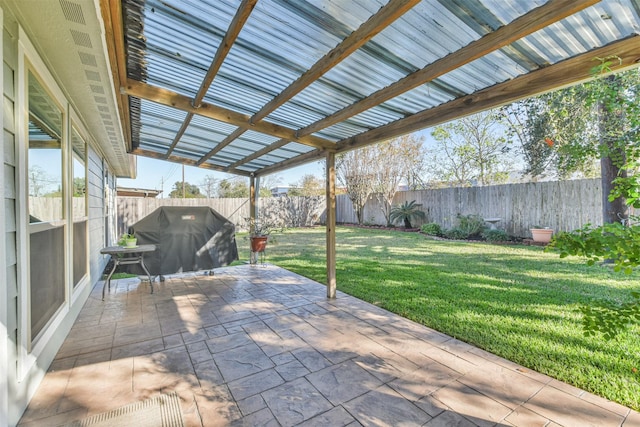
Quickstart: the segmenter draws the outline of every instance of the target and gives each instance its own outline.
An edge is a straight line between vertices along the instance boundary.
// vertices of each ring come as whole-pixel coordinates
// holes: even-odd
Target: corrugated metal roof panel
[[[286,132],[294,133],[360,101],[456,51],[541,6],[548,5],[545,0],[512,1],[488,0],[423,0],[342,61],[327,69],[319,79],[298,91],[273,111],[267,112],[266,121]],[[206,93],[205,102],[249,116],[259,111],[348,36],[388,3],[382,0],[260,0],[252,11]],[[373,106],[314,132],[313,136],[337,142],[515,78],[640,32],[640,6],[636,0],[606,0],[484,56]],[[234,0],[124,0],[128,57],[127,69],[129,78],[191,97],[195,95],[240,3]],[[158,104],[135,100],[131,103],[132,135],[141,148],[162,154],[168,150],[186,114]],[[174,154],[197,160],[239,128],[237,124],[227,124],[196,115],[174,150]],[[258,133],[247,123],[243,135],[217,152],[206,164],[227,167],[279,141],[282,132]],[[240,171],[254,171],[314,150],[307,145],[292,143],[239,166]]]

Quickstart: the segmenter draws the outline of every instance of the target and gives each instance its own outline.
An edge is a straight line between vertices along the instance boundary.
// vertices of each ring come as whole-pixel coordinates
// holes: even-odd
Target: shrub
[[[480,237],[483,232],[486,228],[485,222],[483,218],[476,214],[466,215],[467,216],[458,214],[457,216],[458,222],[458,229],[462,230],[462,232],[466,234],[464,238],[476,237]]]
[[[426,216],[424,212],[420,208],[423,204],[418,204],[414,199],[410,202],[406,201],[402,204],[393,207],[390,212],[390,222],[399,221],[403,221],[405,228],[408,229],[412,228],[411,221],[412,218],[420,219],[424,219]]]
[[[466,239],[468,236],[467,232],[459,228],[452,228],[444,231],[444,236],[449,239],[453,239],[460,240]]]
[[[510,237],[504,230],[496,229],[489,229],[491,230],[486,230],[482,233],[482,237],[489,242],[494,242],[509,241]]]
[[[440,225],[436,223],[428,223],[422,225],[421,230],[424,233],[428,235],[438,236],[442,236],[444,234]]]

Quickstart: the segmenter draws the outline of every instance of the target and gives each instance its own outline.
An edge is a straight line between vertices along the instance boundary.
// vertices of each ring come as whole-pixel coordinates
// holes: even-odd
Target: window
[[[87,150],[86,143],[76,128],[72,126],[71,135],[72,159],[72,218],[73,222],[72,233],[73,263],[73,284],[75,288],[86,275],[88,270],[87,229],[88,225],[87,204],[87,177],[86,160]]]
[[[28,77],[28,132],[27,181],[29,197],[28,207],[29,217],[29,250],[30,266],[29,270],[30,304],[30,335],[33,342],[65,301],[65,230],[63,201],[65,193],[63,175],[63,125],[64,119],[61,107],[55,102],[37,77],[29,70]]]

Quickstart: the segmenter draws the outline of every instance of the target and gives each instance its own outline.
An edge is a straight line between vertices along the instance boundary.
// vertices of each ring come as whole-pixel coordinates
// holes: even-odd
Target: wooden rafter
[[[167,158],[166,159],[164,154],[148,150],[138,148],[133,150],[131,154],[173,162],[196,167],[196,161],[191,159],[185,158],[180,156],[172,155]],[[217,171],[230,173],[243,176],[251,176],[250,172],[218,166],[207,163],[199,166],[203,168]]]
[[[219,46],[215,54],[211,64],[196,95],[193,100],[192,105],[197,108],[201,105],[202,100],[208,90],[239,34],[250,15],[258,0],[243,0],[230,24],[228,29]],[[167,152],[165,158],[169,157],[188,127],[195,113],[188,113]],[[205,161],[201,159],[200,164]]]
[[[392,0],[375,14],[319,60],[297,79],[272,100],[266,104],[252,117],[253,121],[261,120],[294,96],[299,93],[366,43],[397,19],[421,1],[419,0]]]
[[[335,47],[321,58],[296,80],[265,105],[249,119],[249,123],[254,124],[262,120],[290,99],[303,90],[370,40],[381,31],[417,4],[421,0],[392,0]],[[248,130],[248,126],[243,126],[234,132],[234,138],[227,138],[217,147],[198,161],[200,165],[209,158]]]
[[[220,151],[229,144],[236,139],[242,135],[246,130],[242,128],[237,128],[222,141],[218,143],[215,147],[208,152],[197,161],[196,165],[199,166],[205,162],[208,159]]]
[[[258,158],[284,146],[290,142],[284,139],[281,139],[271,144],[240,160],[236,162],[229,166],[229,169],[237,168],[239,166],[254,160]]]
[[[157,87],[129,79],[126,85],[121,90],[128,95],[147,100],[178,109],[237,126],[250,128],[258,132],[317,148],[330,149],[335,148],[335,143],[329,140],[310,135],[302,137],[298,137],[293,129],[264,121],[249,123],[250,116],[203,102],[198,109],[191,104],[191,98],[166,89]]]
[[[528,97],[588,80],[591,76],[590,72],[594,64],[594,59],[615,56],[621,60],[616,72],[638,65],[640,58],[638,47],[640,43],[640,35],[634,35],[627,38],[547,67],[451,101],[437,107],[425,110],[405,118],[340,141],[336,145],[337,153],[351,150],[446,122],[461,117],[510,103]],[[323,150],[315,150],[305,154],[259,170],[257,174],[268,174],[323,158],[325,154]]]
[[[516,19],[512,22],[452,53],[415,72],[353,104],[338,111],[299,130],[298,135],[308,135],[347,119],[441,76],[518,40],[568,16],[599,2],[599,0],[553,0]]]

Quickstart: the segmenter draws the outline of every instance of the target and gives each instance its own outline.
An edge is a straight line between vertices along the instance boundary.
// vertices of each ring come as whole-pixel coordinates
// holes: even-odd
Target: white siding
[[[98,252],[105,244],[105,225],[115,229],[116,212],[112,200],[108,218],[104,194],[115,194],[115,177],[109,172],[106,184],[111,190],[105,191],[105,170],[109,167],[95,148],[96,144],[88,130],[88,208],[90,282],[73,290],[71,283],[66,284],[73,293],[67,300],[55,327],[51,329],[47,339],[40,339],[40,352],[32,352],[27,355],[34,363],[24,364],[26,347],[23,336],[25,326],[24,317],[26,296],[22,292],[27,289],[24,271],[29,268],[28,261],[24,256],[26,242],[21,242],[19,236],[28,236],[28,220],[24,207],[25,189],[21,187],[27,172],[23,170],[27,144],[22,144],[22,126],[16,123],[16,117],[20,117],[22,98],[15,90],[24,70],[19,70],[18,51],[18,26],[15,19],[2,9],[2,1],[0,0],[0,22],[2,22],[3,67],[1,76],[3,95],[2,132],[2,147],[0,151],[0,191],[0,286],[0,361],[0,426],[15,426],[18,422],[64,339],[73,325],[91,290],[100,279],[107,259]],[[62,105],[66,111],[68,106]]]
[[[104,175],[102,158],[89,146],[88,155],[88,205],[89,227],[90,275],[92,284],[101,279],[101,274],[108,260],[99,253],[100,249],[104,248],[105,236],[104,184],[103,176]]]
[[[3,359],[0,363],[0,369],[6,372],[1,381],[2,385],[0,392],[0,423],[8,424],[16,420],[17,414],[11,401],[16,392],[17,374],[16,368],[18,333],[18,301],[16,219],[16,149],[15,126],[15,100],[14,71],[17,67],[17,50],[12,37],[3,25],[2,34],[3,56],[2,81],[3,87],[3,105],[2,124],[3,130],[2,169],[1,186],[3,191],[0,209],[3,214],[3,243],[0,248],[1,266],[0,270],[4,277],[0,278],[1,303],[6,304],[0,311],[2,315],[2,323],[6,329],[6,341],[2,341],[2,355]]]

